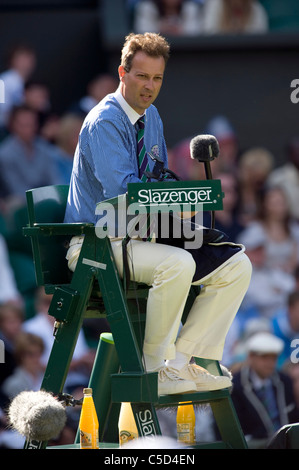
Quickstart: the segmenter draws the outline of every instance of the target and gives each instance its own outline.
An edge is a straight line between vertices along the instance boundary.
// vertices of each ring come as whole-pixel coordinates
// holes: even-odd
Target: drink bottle
[[[92,388],[83,388],[83,400],[79,423],[80,437],[80,449],[99,449],[99,425],[96,411],[93,399],[92,392]]]
[[[195,420],[196,422],[194,408],[191,402],[186,404],[180,402],[177,411],[177,416],[176,420],[177,424],[177,438],[178,442],[191,445],[195,443]]]
[[[130,402],[123,402],[121,405],[118,424],[119,432],[119,445],[121,446],[125,444],[129,441],[138,438],[138,432],[133,413]]]

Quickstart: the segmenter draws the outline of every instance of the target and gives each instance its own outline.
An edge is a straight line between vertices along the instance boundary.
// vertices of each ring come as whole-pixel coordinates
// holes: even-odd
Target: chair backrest
[[[70,282],[71,274],[68,268],[65,257],[67,249],[67,240],[65,235],[44,236],[34,232],[31,238],[37,285],[56,285],[67,284]],[[42,223],[63,223],[69,188],[69,185],[52,185],[33,189],[26,192],[27,204],[29,223],[29,227],[34,227],[35,224]]]

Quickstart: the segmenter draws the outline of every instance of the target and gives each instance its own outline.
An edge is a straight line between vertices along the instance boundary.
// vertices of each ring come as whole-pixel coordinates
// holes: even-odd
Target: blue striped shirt
[[[97,217],[95,213],[97,203],[127,192],[127,183],[141,182],[138,176],[137,145],[137,130],[135,124],[139,116],[125,101],[118,89],[117,92],[109,95],[93,108],[86,117],[80,132],[78,144],[75,153],[67,206],[65,216],[65,223],[82,222],[97,223]],[[151,105],[146,111],[146,122],[144,138],[146,149],[164,161],[165,166],[167,166],[167,151],[163,133],[163,127],[161,119],[155,106]],[[149,158],[150,170],[154,164]]]

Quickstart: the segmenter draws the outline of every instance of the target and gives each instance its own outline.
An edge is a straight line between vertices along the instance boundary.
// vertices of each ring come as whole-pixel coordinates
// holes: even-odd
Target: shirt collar
[[[135,125],[138,120],[141,116],[129,105],[121,93],[119,88],[118,88],[115,93],[115,97],[118,102],[122,108],[125,113],[126,113],[132,125]]]
[[[251,370],[251,379],[253,386],[254,389],[258,390],[267,385],[270,383],[270,379],[269,378],[263,379],[257,375],[255,371]]]

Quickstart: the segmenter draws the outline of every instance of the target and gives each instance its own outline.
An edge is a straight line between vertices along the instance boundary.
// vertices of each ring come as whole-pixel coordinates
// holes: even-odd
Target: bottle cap
[[[92,394],[92,388],[84,388],[83,390],[83,394]]]

